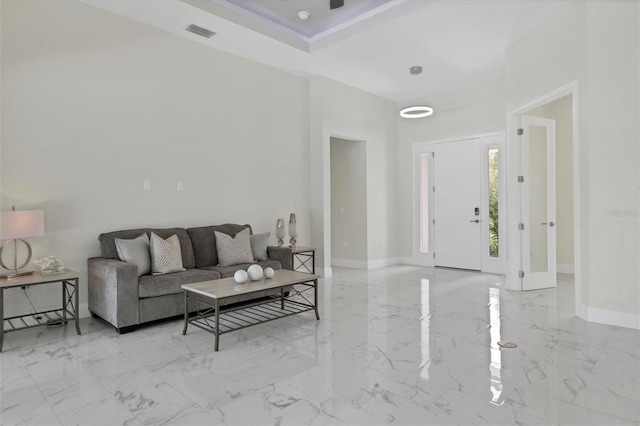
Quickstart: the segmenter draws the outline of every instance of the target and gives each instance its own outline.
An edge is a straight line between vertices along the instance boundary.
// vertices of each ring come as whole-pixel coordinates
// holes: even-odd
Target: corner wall
[[[610,1],[590,1],[586,2],[570,2],[508,49],[506,61],[506,111],[510,112],[573,81],[577,81],[579,92],[579,154],[576,165],[580,173],[578,234],[580,245],[575,259],[581,263],[575,277],[581,281],[576,306],[577,314],[587,320],[629,327],[640,328],[640,272],[637,267],[640,256],[638,209],[639,205],[638,176],[638,139],[640,55],[638,2]],[[510,232],[514,232],[515,222],[510,221]]]
[[[35,258],[55,253],[69,267],[80,271],[80,303],[87,303],[86,259],[100,254],[97,237],[101,232],[140,227],[183,227],[231,222],[252,224],[255,232],[271,232],[274,245],[276,219],[297,212],[301,245],[310,245],[309,166],[309,80],[230,55],[75,1],[28,1],[2,0],[1,209],[43,209],[45,217],[45,237],[32,239]],[[8,292],[5,301],[6,315],[30,310],[22,292]],[[59,301],[59,292],[40,288],[29,291],[38,309]],[[143,179],[152,180],[152,191],[143,191]],[[184,181],[184,192],[177,192],[177,180]]]

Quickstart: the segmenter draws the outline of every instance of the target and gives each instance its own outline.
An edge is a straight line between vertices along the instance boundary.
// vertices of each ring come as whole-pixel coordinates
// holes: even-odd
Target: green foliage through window
[[[497,148],[491,148],[488,152],[488,164],[489,214],[489,256],[492,258],[499,258],[499,154]]]

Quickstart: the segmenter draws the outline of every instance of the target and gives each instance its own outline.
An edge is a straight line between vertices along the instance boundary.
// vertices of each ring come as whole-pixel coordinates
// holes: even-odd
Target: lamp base
[[[7,279],[19,277],[34,274],[35,271],[31,270],[21,270],[19,271],[11,271],[7,273],[4,273],[0,274],[0,278]]]

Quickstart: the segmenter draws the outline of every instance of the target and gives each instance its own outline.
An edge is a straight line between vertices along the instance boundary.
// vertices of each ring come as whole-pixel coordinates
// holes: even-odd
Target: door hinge
[[[518,277],[520,278],[524,278],[525,276],[524,270],[523,272],[521,269],[518,273]]]
[[[436,157],[435,156],[435,152],[433,151],[430,153],[432,154],[432,158]]]
[[[520,231],[524,230],[524,223],[519,223],[518,226],[518,230],[522,230]]]
[[[435,251],[433,254],[433,258],[435,259],[436,255]]]
[[[518,183],[523,183],[524,181],[524,176],[520,175],[517,179]]]
[[[432,221],[432,222],[434,226],[436,222],[434,218]]]
[[[434,185],[433,188],[433,192],[437,191],[436,190]]]
[[[524,131],[524,129],[523,128],[519,128],[518,130],[517,128],[517,135],[519,136],[523,135]]]

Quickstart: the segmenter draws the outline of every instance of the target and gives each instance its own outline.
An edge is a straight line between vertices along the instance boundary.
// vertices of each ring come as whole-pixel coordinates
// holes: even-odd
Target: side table
[[[292,269],[295,271],[303,272],[311,274],[315,274],[315,248],[309,247],[298,246],[294,247],[290,247],[292,251]]]
[[[0,335],[0,351],[2,351],[5,333],[31,328],[59,324],[66,324],[70,320],[75,320],[77,335],[81,334],[78,317],[79,307],[79,276],[77,272],[66,268],[62,273],[43,275],[38,272],[31,275],[0,279],[0,320],[2,320],[2,329]],[[10,288],[36,286],[34,285],[61,283],[62,289],[62,308],[37,312],[8,318],[4,318],[4,291]]]

